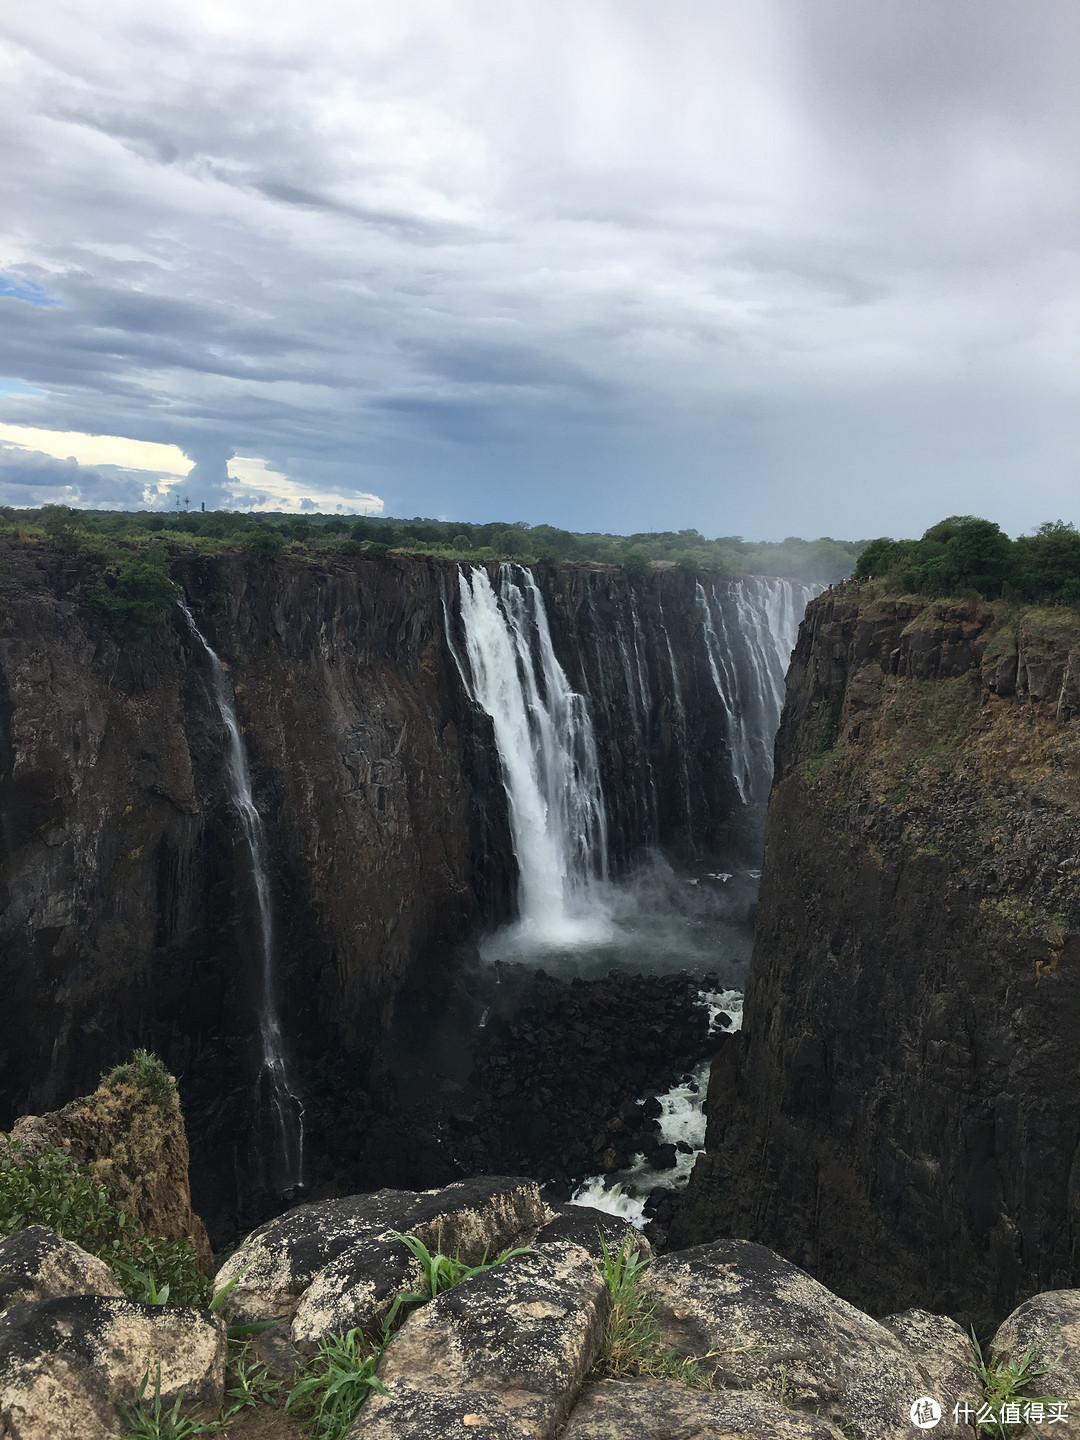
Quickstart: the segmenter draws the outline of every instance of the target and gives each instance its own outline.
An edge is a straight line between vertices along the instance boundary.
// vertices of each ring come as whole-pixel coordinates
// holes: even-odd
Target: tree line
[[[849,575],[865,542],[792,537],[779,541],[748,541],[737,535],[708,539],[695,529],[620,535],[596,532],[582,533],[550,526],[496,521],[480,524],[415,517],[411,519],[313,514],[292,515],[225,511],[127,512],[73,509],[63,505],[34,509],[0,508],[0,525],[10,531],[41,534],[59,544],[89,552],[107,550],[110,545],[144,545],[155,536],[176,546],[210,551],[237,545],[268,559],[289,549],[383,556],[391,553],[432,554],[459,560],[516,560],[528,563],[578,562],[619,566],[635,574],[656,566],[675,566],[690,573],[715,572],[722,575],[763,574],[825,584]]]
[[[1002,598],[1030,604],[1080,604],[1080,534],[1074,525],[1060,520],[1044,523],[1032,534],[1011,539],[994,522],[974,516],[952,516],[930,527],[919,540],[895,540],[886,536],[871,541],[860,554],[854,571],[856,580],[883,579],[890,589],[935,597],[976,595],[989,599]]]

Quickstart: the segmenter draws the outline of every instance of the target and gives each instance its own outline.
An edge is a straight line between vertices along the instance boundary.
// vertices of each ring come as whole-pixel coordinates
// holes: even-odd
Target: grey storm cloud
[[[0,378],[0,421],[178,444],[193,459],[192,500],[221,501],[230,456],[257,456],[292,479],[299,496],[381,494],[390,513],[519,518],[592,528],[683,526],[747,535],[909,533],[954,510],[989,514],[1014,532],[1073,511],[1080,429],[1079,107],[1080,11],[1064,0],[914,3],[909,0],[675,0],[581,0],[570,6],[487,0],[274,4],[115,0],[45,0],[0,18],[0,113],[5,159],[0,185]],[[79,466],[80,503],[134,503],[135,479]],[[0,456],[0,500],[26,495],[31,461]]]

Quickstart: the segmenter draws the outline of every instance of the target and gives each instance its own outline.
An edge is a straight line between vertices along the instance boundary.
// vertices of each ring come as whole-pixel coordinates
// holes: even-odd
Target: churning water
[[[640,1229],[646,1222],[644,1208],[650,1192],[653,1188],[682,1189],[687,1183],[697,1156],[704,1148],[706,1125],[703,1103],[707,1091],[710,1060],[705,1060],[669,1090],[657,1097],[662,1111],[658,1119],[661,1142],[677,1146],[676,1166],[663,1170],[651,1169],[643,1153],[635,1155],[626,1170],[589,1177],[575,1191],[569,1203],[600,1209],[622,1217]],[[742,1028],[742,993],[736,990],[720,992],[700,992],[699,1001],[708,1008],[711,1030],[725,1029],[729,1034]],[[720,1026],[721,1016],[725,1017],[727,1024]],[[641,1097],[639,1103],[643,1105],[648,1097]]]

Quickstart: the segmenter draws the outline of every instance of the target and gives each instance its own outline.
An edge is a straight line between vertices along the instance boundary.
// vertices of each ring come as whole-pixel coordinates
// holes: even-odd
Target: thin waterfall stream
[[[268,1108],[273,1130],[272,1184],[277,1192],[282,1195],[304,1184],[304,1108],[295,1089],[278,1012],[276,978],[277,960],[270,883],[267,868],[265,827],[253,797],[249,766],[240,728],[232,687],[223,664],[201,631],[183,598],[177,602],[193,636],[198,640],[209,660],[212,695],[226,735],[225,764],[232,804],[237,814],[250,861],[258,933],[259,975],[257,1014],[261,1059],[259,1091]]]

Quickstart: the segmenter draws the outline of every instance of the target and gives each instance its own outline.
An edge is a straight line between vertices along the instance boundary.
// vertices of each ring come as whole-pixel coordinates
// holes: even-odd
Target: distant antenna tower
[[[189,497],[185,496],[184,499],[184,503],[185,509],[188,509],[190,505],[190,501]]]

